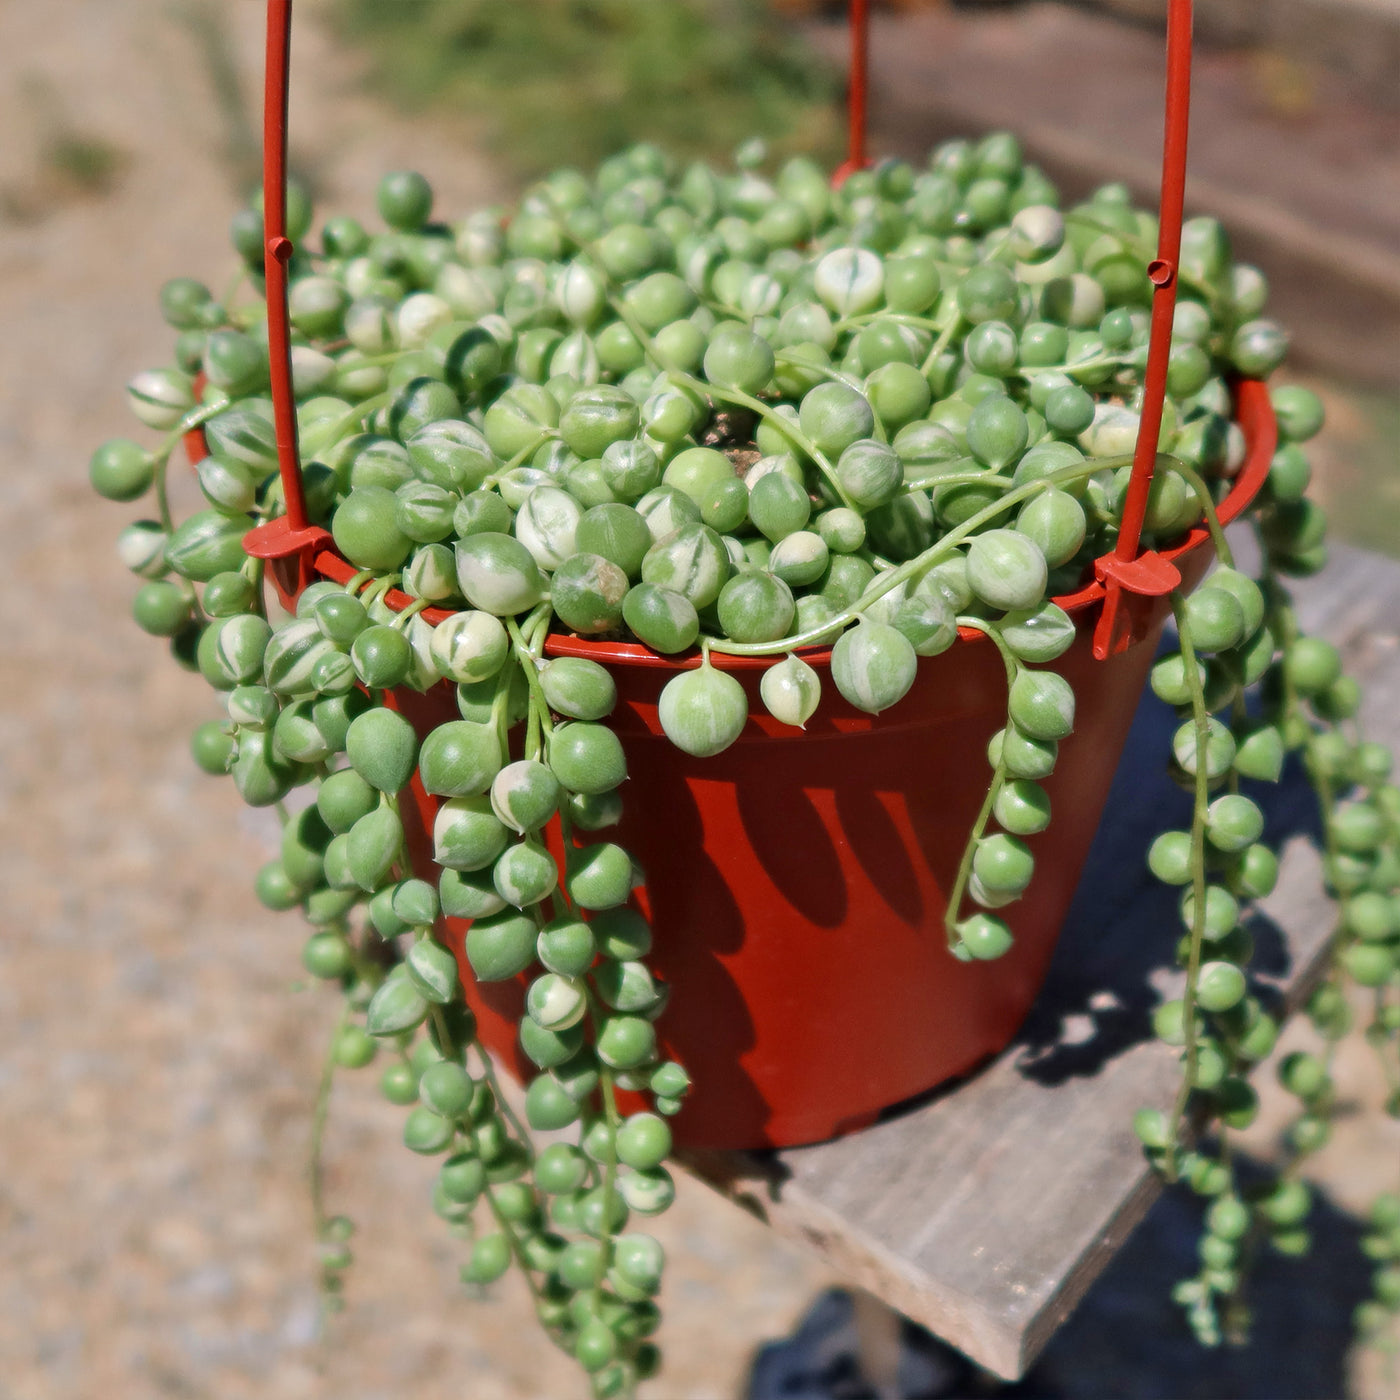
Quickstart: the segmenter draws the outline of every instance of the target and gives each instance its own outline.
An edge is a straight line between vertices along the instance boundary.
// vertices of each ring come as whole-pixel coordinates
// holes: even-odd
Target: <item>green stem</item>
[[[528,704],[527,727],[524,756],[528,759],[539,761],[542,753],[544,743],[543,732],[543,725],[547,716],[542,710],[532,689]],[[523,663],[528,667],[530,663]]]
[[[532,441],[506,461],[500,471],[488,478],[484,485],[492,485],[499,481],[500,477],[524,464],[527,460],[532,459],[537,452],[550,441],[560,436],[557,430],[547,430],[542,432]]]
[[[516,653],[524,667],[531,692],[531,712],[539,714],[544,735],[543,750],[546,754],[551,730],[548,719],[548,707],[538,675],[539,649],[547,632],[550,605],[542,603],[526,620],[523,628],[511,617],[506,622]],[[615,1137],[621,1119],[616,1100],[616,1085],[612,1069],[599,1059],[599,1083],[604,1115],[611,1129],[611,1140],[604,1163],[604,1219],[610,1221],[615,1211],[617,1164]],[[600,1008],[596,990],[587,976],[583,980],[587,1011],[595,1043],[605,1017]],[[566,850],[572,845],[572,827],[566,809],[560,808],[561,834]],[[557,892],[556,906],[567,912],[573,908],[565,889]]]
[[[325,434],[318,433],[318,437],[324,436],[328,442],[338,441],[346,429],[363,423],[371,415],[392,402],[396,392],[387,390],[359,402],[335,421],[335,430]]]
[[[247,557],[241,571],[252,585],[254,593],[254,612],[266,620],[267,616],[267,609],[263,584],[266,566],[264,560],[252,557]]]
[[[833,491],[845,506],[855,509],[854,504],[842,484],[830,459],[796,424],[776,413],[773,407],[742,391],[719,386],[673,371],[671,378],[681,377],[689,381],[689,387],[726,403],[747,408],[773,424],[817,465]]]
[[[1248,719],[1248,706],[1245,693],[1245,687],[1237,687],[1231,702],[1231,728],[1236,732],[1245,725]],[[1238,795],[1240,791],[1240,775],[1233,765],[1227,778],[1228,791],[1233,795]]]
[[[174,528],[173,517],[169,506],[167,484],[168,466],[171,455],[187,433],[227,411],[233,403],[221,403],[199,406],[186,413],[175,427],[169,431],[152,455],[154,472],[153,481],[159,519],[163,529],[169,534]]]
[[[403,609],[394,620],[391,626],[400,631],[404,631],[412,618],[433,605],[432,601],[426,598],[418,598]]]
[[[956,625],[980,631],[992,641],[1001,655],[1006,673],[1008,688],[1013,684],[1022,667],[1022,663],[1001,634],[997,626],[982,618],[970,615],[961,615],[956,618]]]
[[[167,535],[173,533],[174,523],[168,499],[167,480],[168,463],[170,454],[167,452],[155,458],[153,479],[155,496],[160,524]]]
[[[847,374],[833,365],[814,360],[802,355],[794,355],[788,350],[779,350],[776,354],[776,359],[813,372],[830,381],[842,384],[864,397],[865,389],[862,382],[855,377]],[[876,439],[882,442],[888,441],[888,434],[877,411],[874,415]]]
[[[188,432],[200,427],[236,406],[236,399],[225,402],[200,405],[187,412],[180,421],[168,434],[162,445],[161,451],[169,454]]]
[[[843,318],[834,323],[837,331],[844,331],[865,326],[876,321],[888,321],[941,334],[947,327],[941,322],[932,318],[911,313],[882,310]]]
[[[788,347],[776,351],[775,359],[818,373],[828,379],[842,384],[858,393],[864,394],[864,388],[861,381],[841,370],[831,363],[819,361],[805,355],[796,354]]]
[[[616,1084],[613,1069],[595,1055],[598,1067],[600,1092],[605,1118],[611,1130],[609,1144],[603,1166],[604,1222],[612,1221],[617,1199],[616,1187],[617,1163],[615,1138],[621,1119],[616,1100]],[[596,1047],[605,1017],[600,1005],[599,996],[590,975],[585,974],[580,980],[584,992],[587,1016],[593,1043]],[[561,837],[565,852],[573,848],[573,828],[566,808],[562,803],[559,812]],[[555,907],[558,918],[578,913],[564,886],[556,889]],[[607,1233],[612,1234],[612,1226],[607,1224]],[[537,906],[537,919],[543,918]]]
[[[189,603],[193,619],[198,622],[203,622],[207,620],[196,589],[191,582],[182,578],[173,580]],[[261,604],[261,595],[255,595],[256,604]]]
[[[957,926],[978,845],[984,835],[998,796],[1008,777],[1004,759],[999,757],[978,815],[969,833],[946,906],[944,923],[950,946],[954,947],[961,941]],[[971,627],[984,633],[997,647],[1003,659],[1009,689],[1022,665],[995,628],[982,619],[968,616],[957,618],[958,625]],[[1009,719],[1007,729],[1011,727]]]
[[[533,627],[529,626],[530,619],[528,617],[525,632],[531,653],[538,659],[541,655],[548,635],[553,608],[541,605],[533,616],[537,618]]]
[[[446,1059],[454,1059],[459,1052],[464,1054],[464,1049],[457,1046],[448,1025],[441,1004],[430,1003],[428,1009],[429,1019],[432,1023],[440,1051]]]
[[[376,576],[373,583],[367,588],[361,598],[361,602],[368,609],[376,602],[383,598],[399,581],[399,573],[391,573]]]
[[[1058,373],[1071,377],[1086,370],[1094,370],[1102,368],[1121,368],[1126,356],[1119,354],[1106,354],[1075,362],[1053,365],[1018,368],[1012,372],[1019,378],[1032,379],[1041,374]]]
[[[441,1006],[431,1003],[429,1011],[441,1053],[448,1058],[464,1057],[468,1048],[475,1048],[482,1066],[483,1076],[491,1090],[497,1108],[522,1146],[533,1161],[532,1140],[501,1091],[493,1064],[486,1049],[474,1037],[465,1045],[459,1047],[455,1042]],[[515,1249],[523,1271],[528,1274],[528,1269]]]
[[[988,471],[975,472],[958,472],[906,481],[903,488],[906,493],[916,490],[933,490],[939,487],[966,484],[1010,487],[1014,484],[1013,479]]]
[[[370,355],[366,354],[350,361],[346,368],[354,370],[369,368],[387,367],[394,364],[405,352],[402,348]],[[329,354],[352,347],[354,342],[346,340],[321,346],[324,353]]]
[[[621,1116],[617,1106],[615,1078],[612,1069],[599,1060],[600,1088],[605,1117],[611,1130],[610,1139],[605,1158],[603,1180],[605,1218],[611,1220],[617,1200],[616,1186],[618,1162],[616,1148],[616,1134],[621,1124]],[[589,1013],[596,1031],[602,1022],[590,988],[589,995]]]
[[[312,1117],[307,1170],[309,1192],[315,1235],[318,1242],[324,1240],[327,1221],[324,1205],[323,1149],[335,1073],[338,1066],[336,1052],[339,1040],[349,1022],[349,1008],[343,1004],[331,1035],[329,1046],[324,1060]]]
[[[1182,1125],[1197,1073],[1196,996],[1206,925],[1205,831],[1209,804],[1209,779],[1207,757],[1209,734],[1209,715],[1205,702],[1203,681],[1192,640],[1184,599],[1179,593],[1173,593],[1171,601],[1176,622],[1187,685],[1190,692],[1196,744],[1196,765],[1191,842],[1193,913],[1185,988],[1183,992],[1183,1032],[1185,1039],[1185,1073],[1172,1109],[1167,1164],[1167,1179],[1176,1180],[1178,1172],[1177,1151]]]
[[[1077,223],[1092,229],[1115,240],[1122,250],[1133,254],[1145,262],[1151,255],[1145,246],[1116,226],[1099,219],[1087,211],[1082,209],[1066,211],[1064,218],[1066,223]]]
[[[228,307],[247,280],[247,267],[241,264],[231,277],[226,285],[220,304],[224,309]]]
[[[485,1199],[498,1227],[506,1238],[513,1258],[525,1282],[537,1309],[541,1306],[544,1300],[523,1251],[523,1247],[512,1222],[500,1209],[496,1201],[492,1187],[488,1185],[484,1193]],[[554,1340],[552,1332],[546,1332]],[[474,1134],[472,1143],[475,1149]],[[502,1101],[499,1106],[505,1108]]]
[[[926,377],[930,373],[960,327],[963,323],[963,317],[959,312],[941,332],[934,342],[920,367],[920,372]]]
[[[1400,1063],[1392,1065],[1385,1053],[1386,1047],[1395,1048],[1394,1042],[1387,1033],[1385,1041],[1378,1038],[1374,1048],[1378,1063],[1389,1093],[1400,1092]],[[1384,1019],[1387,1005],[1386,998],[1386,986],[1374,988],[1372,1026],[1380,1028],[1384,1035]]]
[[[398,853],[393,870],[396,879],[407,879],[413,877],[412,857],[405,832],[401,840]],[[398,793],[380,792],[380,807],[392,812],[395,817],[399,819],[399,827],[403,829]],[[371,690],[371,697],[376,705],[383,705],[383,691]]]
[[[1168,457],[1169,468],[1179,473],[1194,490],[1202,507],[1203,514],[1219,561],[1227,567],[1234,567],[1234,556],[1219,518],[1215,501],[1206,482],[1195,470],[1180,458]]]
[[[658,352],[654,340],[621,298],[609,295],[609,303],[658,366],[667,369],[668,377],[679,386],[688,388],[702,396],[750,409],[764,419],[774,422],[775,426],[815,462],[840,500],[848,507],[854,508],[853,503],[843,488],[829,459],[796,425],[778,415],[773,407],[742,391],[714,385],[684,371],[667,367]]]
[[[950,948],[955,948],[962,941],[957,929],[959,911],[965,896],[978,844],[984,833],[998,795],[1005,782],[1007,774],[1004,761],[999,761],[994,769],[992,778],[963,852],[952,889],[948,898],[944,922]]]
[[[495,732],[499,749],[502,755],[508,755],[509,747],[508,739],[510,726],[509,704],[512,675],[510,665],[506,664],[498,674],[491,707],[490,724]]]
[[[479,1042],[474,1042],[482,1068],[483,1076],[491,1090],[500,1112],[515,1135],[526,1149],[532,1160],[534,1155],[531,1137],[527,1129],[521,1122],[503,1093],[494,1063],[486,1049]]]
[[[505,620],[515,653],[524,672],[531,699],[527,735],[527,748],[536,750],[526,756],[534,757],[544,748],[553,731],[548,702],[544,694],[539,674],[539,647],[527,639],[527,634],[537,630],[541,619],[539,615],[543,609],[543,620],[547,623],[549,604],[544,602],[528,617],[524,629],[510,616]]]
[[[1128,456],[1086,460],[1058,470],[1034,481],[1008,491],[1000,500],[989,505],[949,532],[921,554],[875,579],[858,601],[818,626],[770,643],[734,643],[721,638],[707,638],[712,650],[731,655],[775,655],[818,643],[826,636],[844,627],[896,586],[919,575],[947,556],[988,523],[1047,487],[1085,478],[1100,470],[1126,465],[1132,460]]]
[[[337,418],[318,422],[307,430],[306,439],[312,445],[307,454],[313,456],[325,451],[329,446],[340,441],[353,429],[362,428],[366,418],[391,402],[397,391],[387,390],[354,404]]]

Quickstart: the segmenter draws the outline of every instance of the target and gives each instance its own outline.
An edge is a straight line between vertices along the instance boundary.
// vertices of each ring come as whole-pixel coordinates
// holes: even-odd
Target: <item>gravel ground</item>
[[[132,586],[111,548],[126,513],[87,491],[86,459],[96,441],[133,430],[120,401],[124,379],[167,355],[153,291],[171,273],[223,277],[222,230],[237,204],[224,151],[238,131],[217,115],[211,70],[182,14],[220,15],[242,72],[257,74],[261,6],[172,6],[164,0],[52,0],[0,6],[0,312],[8,333],[0,344],[0,537],[14,577],[30,580],[0,651],[0,881],[5,891],[0,996],[0,1393],[4,1400],[174,1397],[524,1400],[578,1394],[574,1371],[539,1342],[520,1291],[467,1304],[454,1281],[459,1251],[426,1209],[431,1167],[399,1146],[399,1113],[379,1101],[368,1078],[341,1077],[327,1147],[329,1200],[362,1223],[346,1313],[321,1332],[304,1176],[312,1097],[333,1009],[328,998],[296,982],[300,926],[255,904],[249,878],[273,845],[268,821],[243,809],[232,789],[197,773],[184,737],[214,710],[203,682],[179,672],[127,619]],[[661,1229],[675,1263],[668,1282],[670,1367],[655,1400],[735,1396],[756,1343],[785,1333],[832,1275],[699,1187],[685,1186]],[[296,36],[293,144],[332,202],[361,212],[378,171],[412,162],[432,172],[444,208],[459,209],[499,192],[491,168],[443,134],[397,121],[354,94],[353,67],[323,39],[310,3]],[[1078,1394],[1165,1394],[1112,1319],[1125,1309],[1150,1336],[1173,1339],[1160,1287],[1161,1255],[1136,1254],[1109,1294],[1100,1288],[1052,1356],[1054,1384]],[[1351,1209],[1392,1158],[1394,1142],[1360,1114],[1321,1165],[1338,1204]],[[105,144],[112,187],[98,194],[72,173]],[[1189,1394],[1229,1395],[1228,1381],[1195,1363]],[[1348,1089],[1363,1104],[1375,1089],[1359,1065]]]

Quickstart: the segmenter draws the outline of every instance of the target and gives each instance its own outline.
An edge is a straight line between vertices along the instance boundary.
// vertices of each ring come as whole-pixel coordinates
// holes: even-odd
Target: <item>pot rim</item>
[[[1260,379],[1242,378],[1234,381],[1234,416],[1246,435],[1246,456],[1227,496],[1216,508],[1221,526],[1230,524],[1252,504],[1267,476],[1276,447],[1277,427],[1266,382]],[[661,655],[643,644],[594,640],[574,635],[550,633],[543,648],[546,656],[583,658],[610,665],[675,671],[699,668],[702,659],[696,647],[678,656]],[[325,543],[314,552],[313,569],[320,577],[343,584],[359,571],[331,545]],[[1051,600],[1072,615],[1084,615],[1105,598],[1105,584],[1097,578],[1072,593],[1056,596]],[[750,656],[711,651],[710,662],[720,670],[763,670],[781,660],[782,656]],[[1203,525],[1196,525],[1176,544],[1157,552],[1172,564],[1210,542],[1210,531]],[[799,648],[793,653],[815,666],[828,665],[832,650],[830,645]],[[417,601],[399,589],[388,589],[383,600],[394,611],[401,611]],[[460,610],[429,607],[417,614],[434,626]],[[978,629],[958,628],[960,642],[986,641],[985,634]]]

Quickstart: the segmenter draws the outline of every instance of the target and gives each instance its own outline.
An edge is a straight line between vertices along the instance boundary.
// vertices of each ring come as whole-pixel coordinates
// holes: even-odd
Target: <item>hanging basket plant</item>
[[[1375,989],[1370,1039],[1392,1057],[1400,1025],[1400,801],[1387,752],[1355,733],[1358,696],[1330,643],[1300,635],[1284,581],[1322,567],[1324,516],[1305,496],[1321,405],[1307,389],[1265,386],[1288,341],[1265,313],[1267,286],[1212,218],[1158,222],[1112,185],[1069,209],[1008,133],[832,177],[807,159],[771,166],[753,143],[722,173],[645,145],[532,185],[517,206],[440,220],[422,175],[391,173],[377,189],[382,228],[314,214],[271,157],[267,207],[234,220],[242,286],[223,301],[187,277],[162,288],[175,364],[136,375],[128,401],[159,444],[111,440],[92,457],[92,484],[114,501],[154,495],[155,514],[122,532],[121,556],[141,578],[135,620],[214,687],[224,711],[195,734],[195,761],[283,819],[282,850],[255,878],[261,900],[310,920],[302,963],[345,996],[332,1059],[350,1070],[376,1064],[410,1150],[442,1159],[432,1205],[469,1243],[462,1278],[476,1285],[523,1270],[545,1329],[612,1396],[655,1373],[663,1250],[644,1224],[672,1201],[672,1144],[781,1145],[846,1131],[1006,1045],[1036,994],[1144,681],[1181,715],[1167,763],[1196,798],[1192,825],[1153,844],[1152,870],[1181,889],[1183,996],[1157,1010],[1156,1032],[1182,1054],[1176,1109],[1139,1114],[1137,1132],[1161,1170],[1211,1197],[1200,1274],[1178,1290],[1199,1336],[1214,1342],[1239,1310],[1243,1262],[1264,1238],[1286,1253],[1305,1248],[1308,1193],[1293,1171],[1248,1192],[1233,1178],[1227,1135],[1255,1114],[1248,1069],[1269,1053],[1279,1027],[1251,985],[1244,914],[1278,872],[1256,795],[1298,753],[1319,790],[1339,919],[1332,972],[1309,1011],[1330,1044],[1350,1025],[1348,985]],[[1400,1302],[1400,1197],[1382,1198],[1367,1242],[1378,1269],[1361,1328],[1380,1336]],[[1332,1086],[1324,1060],[1288,1058],[1283,1080],[1304,1106],[1291,1140],[1300,1155],[1324,1142]],[[166,475],[183,441],[207,505],[180,522],[170,512]],[[1249,520],[1264,549],[1259,578],[1235,568],[1221,524]],[[326,1296],[341,1292],[349,1225],[323,1219]],[[1169,616],[1177,642],[1152,660]]]

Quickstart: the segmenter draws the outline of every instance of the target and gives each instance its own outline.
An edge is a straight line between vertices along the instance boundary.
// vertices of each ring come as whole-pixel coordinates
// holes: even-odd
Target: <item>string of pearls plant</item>
[[[1337,1043],[1352,1029],[1354,1004],[1368,991],[1372,1006],[1364,1037],[1377,1054],[1389,1091],[1386,1113],[1400,1118],[1400,980],[1397,975],[1400,904],[1400,790],[1391,782],[1392,756],[1382,745],[1365,742],[1356,720],[1361,696],[1329,642],[1301,634],[1282,577],[1313,572],[1324,562],[1321,512],[1285,487],[1290,467],[1300,489],[1306,469],[1293,444],[1321,426],[1311,400],[1279,395],[1280,426],[1286,440],[1270,477],[1273,503],[1256,524],[1265,564],[1261,581],[1222,566],[1194,596],[1174,600],[1180,650],[1156,663],[1151,685],[1185,717],[1173,740],[1173,770],[1195,795],[1192,829],[1166,831],[1153,842],[1148,862],[1160,880],[1183,887],[1178,963],[1188,971],[1183,997],[1160,1005],[1153,1020],[1157,1036],[1182,1050],[1183,1078],[1174,1111],[1141,1110],[1134,1125],[1154,1161],[1170,1180],[1183,1179],[1210,1202],[1199,1250],[1202,1270],[1174,1290],[1198,1338],[1207,1345],[1244,1337],[1250,1323],[1244,1292],[1249,1268],[1264,1242],[1287,1256],[1309,1252],[1311,1193],[1299,1172],[1307,1157],[1328,1142],[1334,1097],[1331,1065]],[[1248,987],[1253,941],[1246,924],[1250,904],[1273,890],[1278,856],[1263,840],[1264,812],[1240,790],[1240,779],[1277,783],[1290,753],[1299,756],[1316,793],[1323,835],[1325,881],[1339,908],[1326,974],[1306,1010],[1324,1053],[1292,1052],[1279,1064],[1279,1082],[1301,1103],[1281,1169],[1242,1185],[1229,1134],[1253,1123],[1259,1101],[1245,1074],[1273,1049],[1280,1027]],[[1395,1352],[1395,1318],[1400,1309],[1400,1193],[1377,1199],[1363,1247],[1374,1261],[1373,1297],[1358,1307],[1355,1320],[1361,1338]],[[1244,693],[1257,681],[1259,706],[1247,706]],[[1186,1138],[1208,1132],[1209,1143],[1192,1148]]]
[[[263,903],[308,917],[303,965],[344,993],[314,1124],[318,1148],[334,1071],[377,1063],[411,1150],[441,1158],[433,1208],[470,1243],[462,1278],[476,1286],[518,1267],[550,1337],[587,1370],[595,1396],[626,1395],[656,1371],[663,1247],[638,1225],[671,1202],[669,1117],[682,1110],[689,1077],[657,1047],[668,992],[646,965],[653,933],[631,899],[642,873],[606,832],[619,820],[626,756],[609,722],[617,689],[603,665],[543,653],[550,632],[636,640],[665,656],[700,655],[664,687],[659,716],[669,739],[694,756],[725,750],[747,722],[746,694],[715,654],[768,656],[761,699],[780,722],[802,726],[819,705],[823,680],[803,648],[831,646],[830,681],[849,704],[874,714],[896,704],[962,625],[987,634],[1007,665],[1007,724],[990,739],[988,798],[970,836],[946,917],[952,955],[993,960],[1014,937],[1002,913],[1033,880],[1032,838],[1052,819],[1043,781],[1074,724],[1074,694],[1050,665],[1073,641],[1075,623],[1050,599],[1078,587],[1115,540],[1141,406],[1155,222],[1112,185],[1070,210],[1007,133],[939,146],[924,169],[889,160],[833,189],[825,170],[796,158],[769,175],[756,142],[723,174],[640,145],[605,162],[593,179],[566,169],[529,188],[518,206],[438,224],[424,178],[394,173],[377,190],[383,231],[335,216],[314,236],[306,198],[290,191],[292,359],[308,507],[356,573],[305,588],[291,617],[268,614],[261,562],[244,555],[245,532],[284,511],[270,401],[258,209],[233,221],[242,272],[223,299],[186,277],[161,290],[176,362],[132,378],[128,402],[161,444],[107,441],[91,459],[92,485],[114,501],[154,494],[155,514],[121,533],[120,556],[141,578],[135,620],[217,690],[226,713],[195,733],[195,760],[283,818],[282,851],[256,877]],[[1193,827],[1158,839],[1151,867],[1183,890],[1185,993],[1157,1012],[1157,1033],[1182,1049],[1183,1087],[1175,1112],[1139,1114],[1137,1130],[1161,1168],[1212,1197],[1200,1275],[1179,1290],[1203,1339],[1239,1322],[1243,1265],[1260,1240],[1300,1251],[1308,1202],[1296,1161],[1326,1138],[1327,1060],[1294,1055],[1283,1074],[1305,1109],[1290,1135],[1297,1159],[1261,1192],[1234,1184],[1229,1134],[1255,1111],[1244,1071],[1271,1048],[1277,1026],[1250,990],[1242,908],[1271,889],[1278,865],[1245,782],[1276,780],[1289,751],[1302,753],[1326,814],[1328,883],[1342,903],[1331,974],[1309,1011],[1329,1046],[1347,1029],[1350,983],[1375,989],[1370,1038],[1393,1073],[1400,1022],[1400,800],[1385,752],[1355,734],[1356,692],[1327,643],[1300,636],[1279,576],[1321,567],[1323,518],[1309,502],[1303,442],[1321,427],[1321,406],[1306,389],[1273,391],[1283,441],[1254,514],[1268,563],[1260,581],[1233,569],[1213,512],[1245,457],[1228,381],[1272,372],[1287,348],[1257,269],[1235,263],[1218,222],[1187,222],[1165,415],[1144,543],[1166,543],[1206,518],[1224,561],[1202,590],[1175,601],[1180,651],[1156,663],[1153,689],[1183,714],[1172,761],[1196,797]],[[479,1043],[441,917],[470,919],[464,955],[475,980],[529,979],[519,1045],[536,1068],[517,1114]],[[1376,1295],[1358,1321],[1378,1338],[1400,1308],[1400,1196],[1375,1210]],[[209,451],[193,468],[207,506],[176,523],[166,487],[172,451],[197,426]],[[437,805],[430,869],[413,867],[399,802],[415,770]],[[314,1176],[327,1302],[340,1299],[351,1225],[325,1212]],[[454,686],[458,716],[420,737],[392,696]]]

